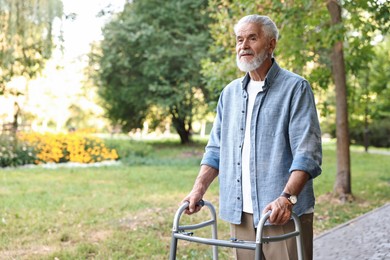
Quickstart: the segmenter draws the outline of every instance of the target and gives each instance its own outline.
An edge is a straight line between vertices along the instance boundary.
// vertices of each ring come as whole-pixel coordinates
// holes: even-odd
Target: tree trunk
[[[350,156],[350,152],[349,147],[350,143],[349,136],[348,119],[347,96],[345,66],[343,52],[343,37],[339,37],[341,38],[334,44],[331,57],[332,61],[332,72],[334,80],[336,92],[336,127],[337,149],[337,174],[334,189],[335,194],[339,196],[343,201],[350,197],[352,192],[351,187]],[[337,0],[328,0],[327,7],[331,17],[332,24],[334,27],[338,26],[342,23],[341,12],[341,6]]]
[[[12,133],[15,134],[17,133],[18,129],[18,120],[20,112],[20,107],[19,105],[15,100],[14,105],[14,112],[12,126]]]
[[[187,131],[184,129],[176,129],[176,130],[178,133],[180,137],[181,143],[182,144],[189,144],[191,141],[191,137],[190,139],[191,134]]]
[[[369,70],[367,70],[364,87],[365,93],[365,101],[364,120],[364,144],[365,152],[368,152],[369,144],[369,130],[368,126],[369,108],[369,93],[368,89],[369,79]]]
[[[172,119],[172,123],[175,129],[179,135],[180,136],[181,144],[187,144],[191,142],[191,127],[188,127],[187,129],[186,125],[185,120],[181,119],[182,118],[173,117]]]

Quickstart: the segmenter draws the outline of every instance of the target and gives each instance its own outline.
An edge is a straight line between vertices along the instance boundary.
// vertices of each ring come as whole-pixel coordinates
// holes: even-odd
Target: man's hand
[[[279,197],[264,208],[263,213],[264,214],[271,210],[272,212],[269,219],[269,222],[274,225],[284,225],[290,220],[293,206],[291,202],[287,198],[283,197]],[[290,194],[295,194],[297,197],[310,177],[308,173],[298,170],[294,170],[291,175],[283,191]]]
[[[290,220],[292,212],[292,205],[290,201],[286,198],[284,197],[280,197],[270,203],[264,208],[263,213],[264,214],[271,210],[271,214],[269,218],[269,220],[270,224],[277,225],[283,225],[287,223]]]
[[[201,210],[202,206],[197,204],[202,198],[202,196],[200,192],[193,191],[186,197],[185,197],[181,203],[189,202],[189,206],[188,207],[184,212],[185,214],[190,215],[198,212]]]

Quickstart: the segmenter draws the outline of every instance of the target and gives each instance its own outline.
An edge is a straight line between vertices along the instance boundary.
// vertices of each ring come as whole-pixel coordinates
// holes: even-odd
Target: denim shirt
[[[321,142],[321,133],[313,94],[309,84],[305,79],[282,68],[274,61],[265,79],[264,91],[258,93],[254,104],[251,121],[250,173],[254,226],[257,224],[266,205],[280,196],[287,182],[292,171],[297,170],[305,171],[310,177],[298,197],[298,201],[293,210],[296,214],[301,215],[314,206],[313,178],[321,174],[322,151]],[[249,73],[244,77],[233,81],[224,88],[219,98],[215,119],[201,164],[211,166],[219,171],[220,201],[220,218],[234,224],[240,224],[243,204],[241,177],[242,149],[244,138],[248,97],[246,90],[247,85],[250,80]]]

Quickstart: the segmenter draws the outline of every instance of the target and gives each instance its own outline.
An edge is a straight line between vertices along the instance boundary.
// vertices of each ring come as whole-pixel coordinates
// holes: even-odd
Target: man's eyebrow
[[[247,38],[256,37],[259,35],[256,33],[251,33],[253,34],[249,34],[247,37]],[[243,38],[245,38],[245,36],[240,35],[236,35],[236,39]]]

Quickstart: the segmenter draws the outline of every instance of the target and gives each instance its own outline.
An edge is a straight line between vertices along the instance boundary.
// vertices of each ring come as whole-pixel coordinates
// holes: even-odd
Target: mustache
[[[254,55],[255,54],[254,51],[250,50],[241,50],[243,51],[239,52],[239,56],[250,54],[248,55]]]

